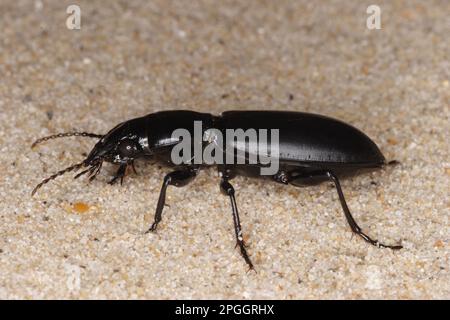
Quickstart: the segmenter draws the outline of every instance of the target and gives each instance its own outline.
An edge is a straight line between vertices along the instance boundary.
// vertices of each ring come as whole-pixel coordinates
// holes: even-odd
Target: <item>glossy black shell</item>
[[[226,129],[253,129],[257,130],[262,129],[279,129],[279,163],[291,166],[301,166],[330,169],[335,168],[381,167],[385,162],[384,157],[374,142],[365,134],[352,126],[338,120],[315,114],[296,112],[266,111],[227,111],[216,117],[210,114],[184,110],[174,110],[158,112],[124,122],[113,129],[98,143],[98,148],[92,152],[92,157],[107,149],[107,144],[116,145],[119,140],[125,137],[139,139],[143,145],[144,153],[150,155],[161,155],[166,160],[170,162],[170,149],[180,141],[173,138],[172,134],[174,130],[182,128],[190,132],[194,137],[194,122],[199,120],[202,124],[202,136],[204,131],[210,128],[215,128],[221,130],[225,134]],[[237,148],[237,144],[232,140],[233,148]]]
[[[318,166],[343,166],[366,167],[379,167],[385,163],[385,158],[375,143],[364,133],[350,125],[338,120],[315,114],[296,112],[262,111],[231,111],[222,113],[220,125],[224,128],[241,128],[245,130],[250,128],[261,129],[279,129],[279,144],[280,162],[295,163]]]

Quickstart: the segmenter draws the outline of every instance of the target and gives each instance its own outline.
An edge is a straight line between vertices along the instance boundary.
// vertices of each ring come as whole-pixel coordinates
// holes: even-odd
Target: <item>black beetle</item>
[[[374,240],[364,233],[354,220],[345,201],[338,177],[353,175],[362,169],[369,170],[380,168],[386,165],[386,160],[374,142],[359,130],[343,122],[320,115],[296,112],[262,111],[227,111],[218,116],[199,112],[175,110],[154,113],[124,122],[116,126],[105,135],[82,132],[63,133],[39,139],[33,145],[54,138],[72,136],[82,136],[100,138],[86,159],[55,174],[44,180],[34,188],[32,195],[44,184],[67,172],[87,168],[75,176],[76,178],[88,172],[92,181],[99,172],[104,161],[119,164],[118,172],[109,183],[114,184],[119,178],[122,182],[128,166],[134,167],[134,160],[140,158],[150,158],[173,167],[172,171],[165,176],[160,193],[153,224],[148,231],[155,231],[160,221],[165,203],[166,188],[170,185],[180,187],[188,184],[197,174],[199,169],[212,164],[204,162],[196,163],[192,161],[179,164],[173,161],[172,152],[182,139],[173,135],[173,131],[180,128],[191,134],[195,133],[195,123],[200,123],[202,139],[200,149],[204,150],[217,140],[206,137],[213,129],[223,133],[230,129],[241,130],[255,129],[259,133],[263,130],[278,130],[279,137],[277,158],[278,166],[277,172],[269,176],[263,176],[259,170],[267,165],[262,163],[228,163],[216,164],[221,176],[220,188],[223,193],[230,197],[236,240],[242,255],[249,267],[253,270],[253,265],[246,251],[246,247],[242,236],[241,225],[235,198],[235,192],[230,180],[237,175],[269,178],[278,183],[304,187],[329,180],[334,183],[346,218],[352,231],[372,245],[394,249],[402,249],[401,245],[386,245]],[[243,146],[235,140],[225,142],[237,154]],[[246,148],[245,154],[247,159],[250,154]],[[220,152],[226,152],[224,147]],[[244,145],[248,147],[248,140]]]

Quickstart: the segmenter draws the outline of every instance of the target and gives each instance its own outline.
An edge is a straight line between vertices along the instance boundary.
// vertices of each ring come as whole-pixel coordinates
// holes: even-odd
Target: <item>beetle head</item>
[[[72,171],[77,171],[84,167],[85,170],[77,174],[74,179],[88,173],[92,181],[100,171],[104,161],[121,165],[127,165],[132,164],[135,159],[151,154],[148,145],[148,141],[146,137],[146,132],[142,117],[138,118],[121,123],[104,135],[76,132],[68,133],[64,133],[38,139],[32,146],[33,147],[42,142],[56,138],[72,136],[80,136],[100,138],[89,154],[86,159],[79,163],[66,168],[45,179],[34,188],[32,195],[43,185],[59,176]]]
[[[118,125],[100,139],[100,140],[91,151],[85,161],[87,165],[91,166],[104,161],[117,164],[129,164],[134,160],[145,155],[144,151],[147,147],[145,138],[143,138],[140,132],[136,132],[135,127],[128,121]]]

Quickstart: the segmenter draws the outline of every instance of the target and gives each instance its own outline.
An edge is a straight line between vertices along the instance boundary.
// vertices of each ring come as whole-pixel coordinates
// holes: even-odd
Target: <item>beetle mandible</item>
[[[37,139],[32,147],[44,141],[60,137],[77,136],[100,138],[85,160],[58,172],[45,179],[34,188],[32,195],[44,184],[68,172],[86,169],[73,177],[77,178],[88,173],[90,182],[98,175],[104,161],[118,165],[117,172],[109,183],[113,184],[119,180],[122,182],[128,166],[134,167],[134,159],[153,159],[173,169],[164,178],[157,204],[153,223],[147,232],[156,230],[161,220],[165,202],[166,190],[169,185],[180,187],[185,186],[195,178],[199,170],[212,164],[200,163],[189,163],[175,164],[171,157],[172,149],[182,141],[171,136],[174,130],[182,128],[193,134],[195,122],[201,122],[203,133],[212,128],[224,132],[228,129],[254,129],[279,130],[278,160],[280,166],[275,174],[263,177],[258,169],[264,166],[260,163],[254,164],[216,164],[221,178],[220,189],[230,200],[236,240],[242,256],[250,269],[254,268],[246,249],[242,233],[235,192],[230,180],[237,175],[270,179],[277,183],[302,187],[329,181],[333,183],[337,191],[340,202],[351,231],[372,245],[396,250],[401,249],[402,245],[387,245],[373,239],[363,232],[352,216],[348,207],[338,178],[356,174],[361,170],[374,170],[387,165],[386,160],[375,143],[366,135],[357,129],[341,121],[320,115],[300,112],[268,111],[227,111],[218,116],[186,110],[173,110],[153,113],[121,123],[104,135],[84,132],[68,132]],[[235,149],[239,149],[236,141],[227,141]],[[212,142],[207,140],[202,145],[203,149]]]

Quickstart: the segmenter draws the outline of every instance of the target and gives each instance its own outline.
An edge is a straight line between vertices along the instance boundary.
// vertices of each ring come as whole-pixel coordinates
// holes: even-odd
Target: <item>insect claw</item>
[[[254,271],[256,275],[257,273],[257,272],[253,265],[250,265],[247,271],[247,275],[250,271]]]
[[[155,233],[156,235],[156,229],[157,225],[158,224],[154,223],[152,225],[144,234]]]

